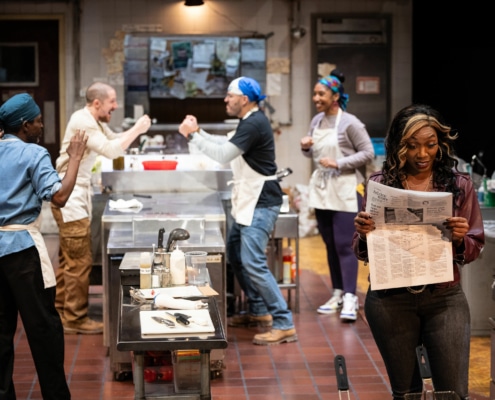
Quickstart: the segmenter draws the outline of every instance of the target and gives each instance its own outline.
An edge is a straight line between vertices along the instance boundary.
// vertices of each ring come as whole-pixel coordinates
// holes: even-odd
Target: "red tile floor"
[[[318,238],[302,238],[300,248],[301,267],[300,274],[300,312],[294,315],[299,341],[293,343],[267,347],[252,345],[251,340],[253,335],[258,332],[257,328],[227,328],[229,345],[225,353],[224,364],[225,368],[221,376],[212,380],[211,385],[212,399],[217,400],[296,400],[339,399],[333,360],[338,353],[345,356],[350,388],[350,400],[386,400],[391,398],[389,387],[383,364],[362,314],[355,323],[342,323],[337,315],[318,315],[315,311],[318,306],[329,298],[330,281],[325,269],[321,251],[321,243]],[[134,400],[133,381],[115,381],[114,374],[110,369],[107,348],[103,346],[102,335],[66,335],[66,371],[73,400]],[[33,400],[41,399],[35,371],[21,322],[15,338],[16,354],[14,378],[18,399]],[[484,364],[484,368],[473,370],[470,374],[471,400],[489,400],[489,338],[484,338],[479,352],[475,354],[478,364]],[[91,286],[90,313],[93,318],[101,320],[101,286]],[[56,265],[56,249],[57,237],[45,236]],[[362,305],[363,295],[362,290],[359,294]]]

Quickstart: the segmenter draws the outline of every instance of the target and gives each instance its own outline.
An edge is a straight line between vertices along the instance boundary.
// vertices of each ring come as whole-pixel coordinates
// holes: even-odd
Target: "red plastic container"
[[[175,170],[177,166],[178,162],[179,161],[171,160],[158,160],[156,161],[142,161],[143,166],[145,171],[146,170]]]

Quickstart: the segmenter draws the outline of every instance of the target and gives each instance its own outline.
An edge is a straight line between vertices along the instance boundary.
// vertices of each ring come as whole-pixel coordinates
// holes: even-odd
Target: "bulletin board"
[[[187,36],[171,37],[154,36],[149,38],[149,84],[148,89],[150,99],[171,98],[181,99],[192,98],[224,98],[229,82],[240,76],[246,75],[258,80],[263,89],[266,84],[266,39],[256,38],[195,36]]]

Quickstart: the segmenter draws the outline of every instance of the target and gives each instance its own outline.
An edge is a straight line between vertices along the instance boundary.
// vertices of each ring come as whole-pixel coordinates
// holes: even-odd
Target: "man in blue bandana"
[[[228,233],[227,248],[227,257],[241,288],[248,298],[249,314],[231,317],[230,326],[253,325],[272,327],[270,331],[255,335],[253,339],[253,344],[268,345],[298,341],[292,315],[273,275],[268,267],[265,251],[269,238],[279,214],[283,194],[276,175],[275,149],[273,133],[269,120],[259,108],[259,102],[265,98],[257,81],[248,77],[240,77],[230,82],[225,99],[227,115],[240,119],[236,130],[228,134],[228,141],[217,135],[211,135],[199,128],[196,117],[188,115],[180,125],[179,132],[183,135],[203,153],[221,164],[230,163],[233,174],[233,185],[231,198],[233,223]]]
[[[68,149],[70,157],[68,172],[62,181],[52,165],[48,151],[37,144],[43,132],[41,111],[30,95],[24,93],[13,96],[0,107],[0,153],[0,168],[3,174],[0,183],[0,399],[16,399],[13,379],[14,357],[14,339],[19,313],[27,336],[38,377],[43,399],[70,400],[70,394],[64,371],[64,335],[61,320],[55,308],[55,276],[42,235],[39,230],[42,201],[49,201],[60,207],[64,206],[73,190],[80,162],[86,147],[87,138],[80,132],[75,135]]]

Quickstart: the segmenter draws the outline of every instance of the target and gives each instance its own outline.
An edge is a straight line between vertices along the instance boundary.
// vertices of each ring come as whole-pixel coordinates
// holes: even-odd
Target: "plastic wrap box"
[[[201,389],[201,362],[199,350],[177,350],[172,352],[173,373],[175,392],[178,393],[188,393],[199,392]]]

